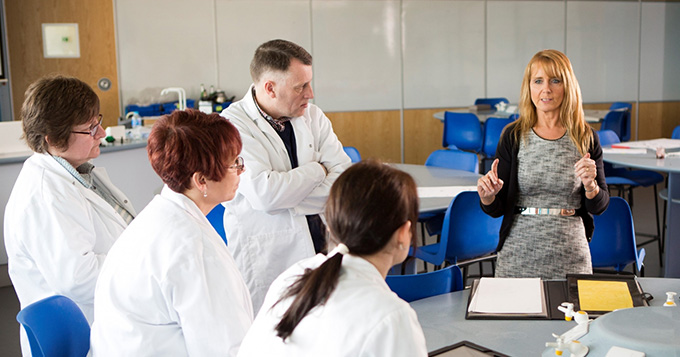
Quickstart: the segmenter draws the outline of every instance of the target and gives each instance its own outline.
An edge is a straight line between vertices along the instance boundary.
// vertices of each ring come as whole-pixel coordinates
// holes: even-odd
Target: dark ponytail
[[[357,256],[368,256],[381,251],[390,241],[395,231],[409,220],[411,224],[411,233],[414,238],[418,212],[418,201],[416,185],[412,177],[404,172],[374,160],[365,160],[353,165],[339,176],[331,188],[325,212],[330,232],[329,238],[333,243],[345,245],[316,269],[307,269],[284,293],[274,306],[284,300],[294,297],[293,301],[275,328],[277,335],[285,341],[293,332],[302,319],[315,307],[326,303],[338,284],[343,256],[347,252]]]
[[[292,303],[276,327],[277,336],[282,338],[285,341],[292,333],[302,319],[316,306],[325,304],[328,299],[337,286],[342,260],[343,254],[337,253],[326,261],[316,269],[306,269],[304,274],[288,288],[285,293],[276,304],[287,298],[295,297]]]

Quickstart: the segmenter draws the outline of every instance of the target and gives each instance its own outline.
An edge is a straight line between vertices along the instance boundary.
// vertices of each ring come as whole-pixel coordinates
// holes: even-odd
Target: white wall
[[[191,98],[197,98],[200,83],[223,89],[228,96],[242,97],[250,83],[248,68],[254,50],[260,43],[273,38],[289,39],[305,47],[314,57],[314,76],[315,102],[326,111],[352,111],[469,106],[476,97],[505,96],[515,103],[518,99],[520,82],[525,65],[534,53],[547,47],[565,51],[572,61],[586,102],[680,100],[680,3],[669,2],[532,0],[520,1],[490,0],[226,0],[115,0],[121,98],[122,104],[158,100],[159,89],[169,86],[183,86]]]

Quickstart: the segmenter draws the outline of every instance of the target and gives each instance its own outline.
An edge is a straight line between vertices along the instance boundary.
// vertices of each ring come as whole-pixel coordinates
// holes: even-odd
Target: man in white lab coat
[[[250,67],[253,83],[242,100],[233,104],[221,113],[239,129],[243,144],[242,154],[247,169],[244,173],[235,199],[225,204],[225,229],[229,246],[250,290],[255,311],[259,309],[269,286],[276,277],[295,262],[311,256],[325,248],[325,227],[318,215],[323,211],[332,183],[351,163],[333,131],[330,121],[318,107],[308,102],[314,97],[311,86],[312,74],[312,57],[305,49],[291,42],[283,40],[273,40],[260,45],[256,51]]]

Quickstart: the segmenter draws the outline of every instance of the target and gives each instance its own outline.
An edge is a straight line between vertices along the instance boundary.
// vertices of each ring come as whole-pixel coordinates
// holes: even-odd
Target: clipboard
[[[634,275],[585,274],[568,274],[566,283],[568,292],[568,302],[573,303],[575,311],[583,310],[587,312],[590,317],[597,317],[618,308],[649,306],[648,302],[639,283]],[[586,291],[579,291],[579,286],[583,287],[584,282],[594,285],[595,289],[603,287],[605,288],[612,286],[623,287],[623,291],[618,291],[625,294],[625,299],[630,299],[630,306],[620,306],[621,302],[617,300],[600,304],[604,309],[593,308],[586,306],[588,303],[581,300],[585,299]],[[612,304],[606,307],[606,303]],[[600,286],[595,284],[601,284]]]
[[[455,344],[438,349],[429,353],[428,357],[438,356],[445,357],[469,357],[474,356],[497,357],[510,357],[510,356],[476,344],[466,340],[464,340]]]
[[[474,280],[468,300],[465,319],[497,319],[518,320],[523,319],[554,320],[560,320],[564,319],[564,313],[557,309],[563,302],[569,302],[574,304],[574,311],[582,310],[579,295],[579,281],[586,282],[591,282],[618,283],[625,284],[626,291],[629,295],[632,301],[632,307],[643,306],[649,306],[642,290],[634,275],[592,274],[567,274],[567,280],[547,280],[541,281],[542,285],[541,298],[542,299],[543,309],[541,313],[493,313],[471,312],[469,308],[472,299],[477,291],[479,279]],[[613,310],[583,310],[589,313],[589,317],[597,317]],[[620,284],[615,285],[620,288]]]

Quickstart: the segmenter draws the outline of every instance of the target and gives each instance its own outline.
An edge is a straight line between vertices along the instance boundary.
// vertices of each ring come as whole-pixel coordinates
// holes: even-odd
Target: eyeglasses
[[[234,164],[228,167],[228,169],[236,169],[236,170],[241,172],[245,170],[244,160],[242,157],[238,156],[236,159]]]
[[[103,116],[104,115],[100,114],[98,116],[99,118],[97,123],[91,127],[90,127],[88,131],[71,131],[72,133],[81,134],[86,134],[91,136],[94,137],[96,136],[99,128],[100,127],[103,120]]]

